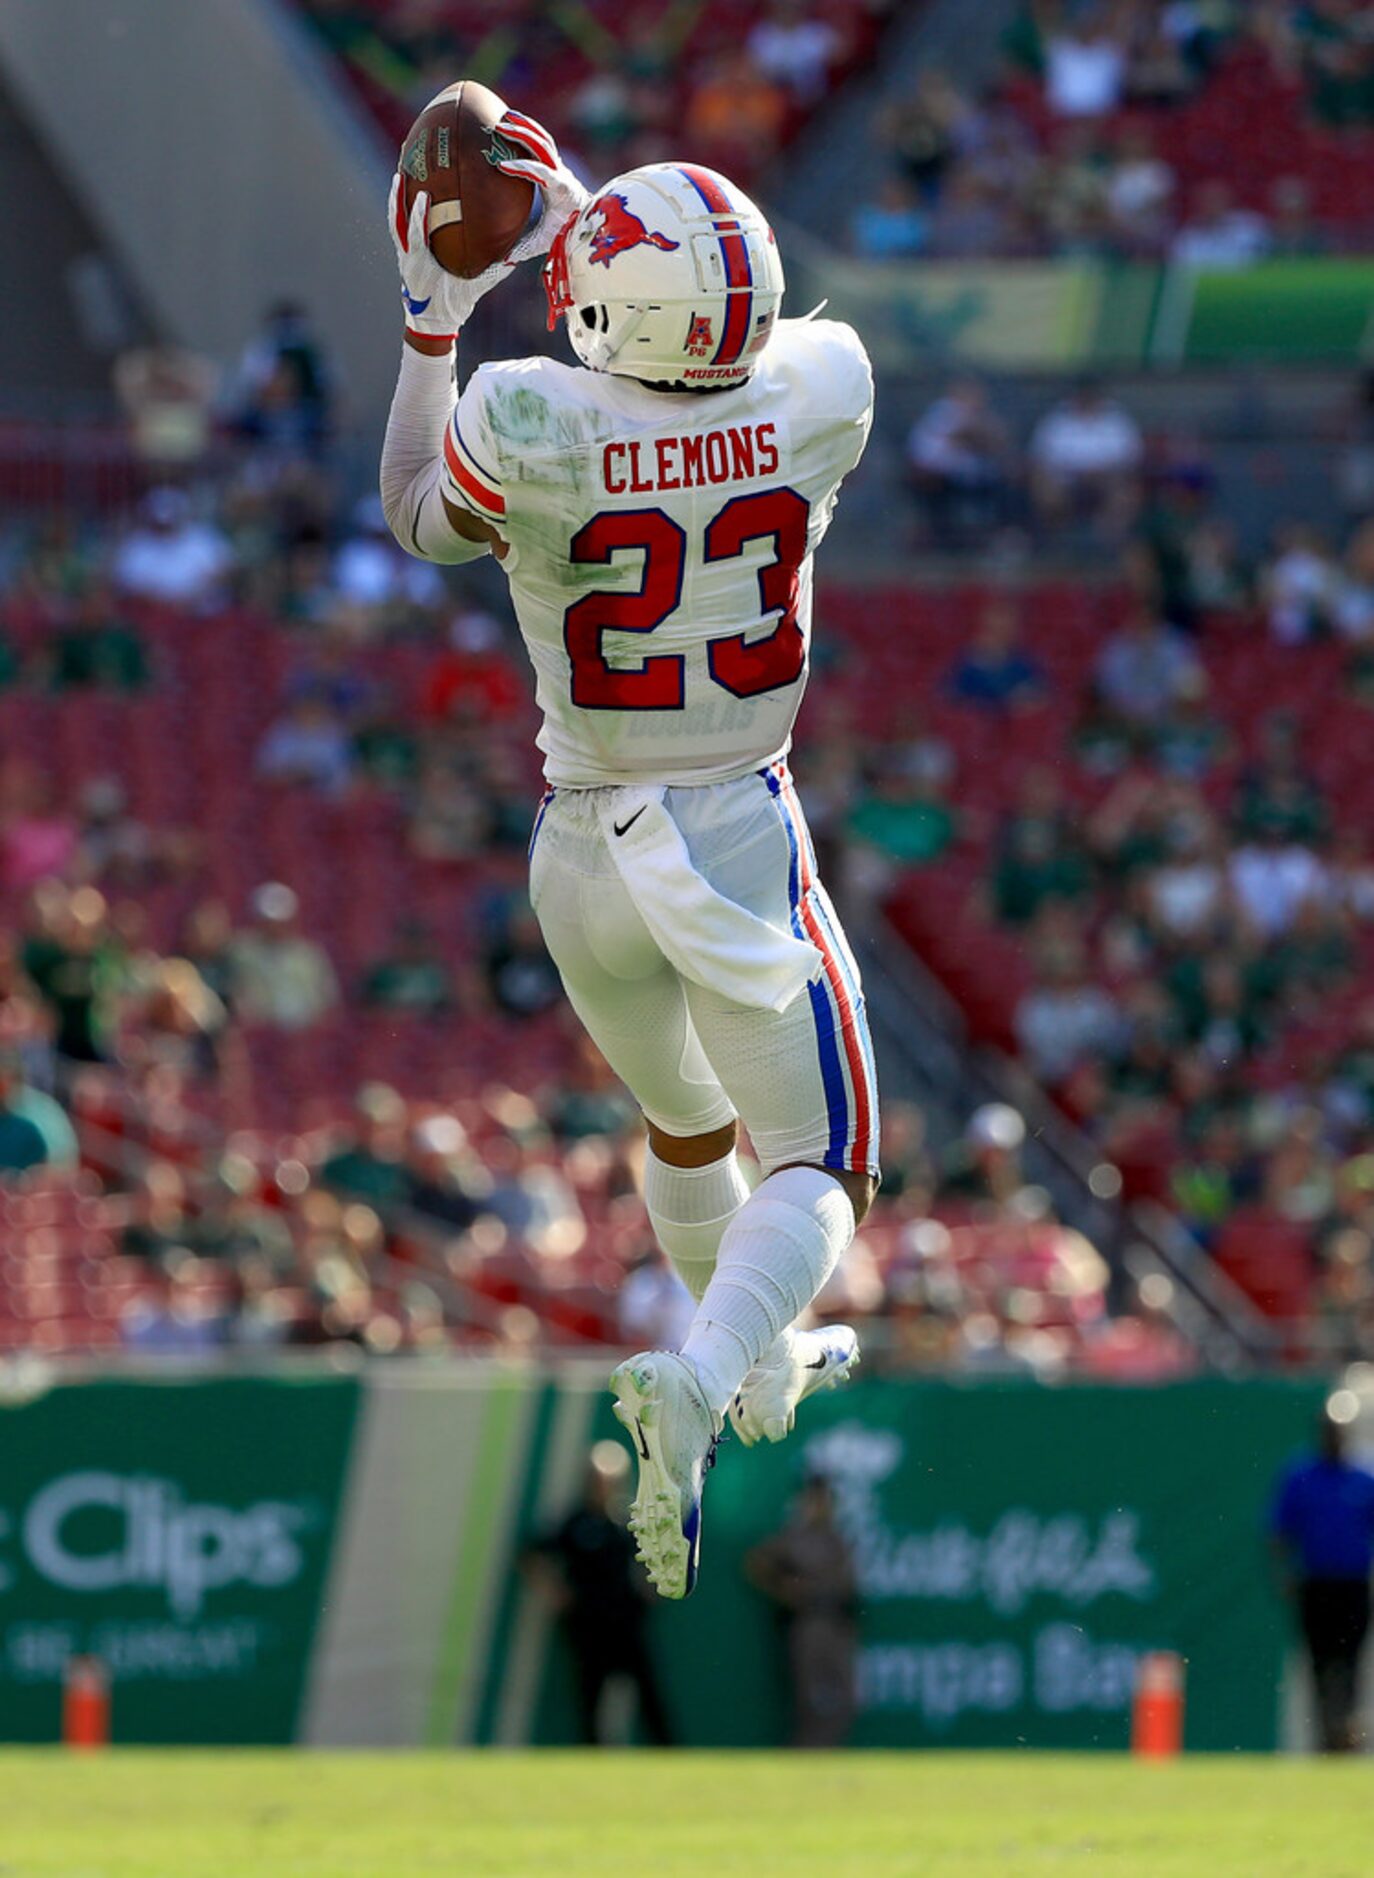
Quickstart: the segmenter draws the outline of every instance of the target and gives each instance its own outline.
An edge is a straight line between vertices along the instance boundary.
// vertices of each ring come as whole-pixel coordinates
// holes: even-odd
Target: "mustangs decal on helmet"
[[[592,204],[589,214],[601,215],[601,225],[591,240],[590,264],[608,265],[618,255],[645,243],[665,252],[676,250],[681,244],[659,232],[651,232],[641,218],[629,209],[625,194],[604,194]]]

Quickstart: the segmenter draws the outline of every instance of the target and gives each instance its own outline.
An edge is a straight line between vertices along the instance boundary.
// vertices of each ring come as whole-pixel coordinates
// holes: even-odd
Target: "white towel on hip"
[[[666,805],[664,785],[624,787],[600,793],[598,813],[603,835],[619,874],[639,914],[665,957],[684,977],[735,1002],[757,1008],[784,1011],[824,967],[818,947],[777,928],[743,906],[719,893],[694,866],[683,836]]]

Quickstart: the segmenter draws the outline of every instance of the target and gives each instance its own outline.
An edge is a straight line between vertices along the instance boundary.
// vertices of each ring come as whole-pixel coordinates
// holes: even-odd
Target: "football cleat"
[[[848,1378],[861,1360],[856,1334],[849,1326],[835,1325],[818,1330],[793,1332],[789,1353],[777,1364],[754,1366],[729,1407],[730,1420],[744,1445],[751,1446],[761,1439],[780,1443],[792,1430],[798,1405],[810,1395],[837,1385]]]
[[[638,1542],[637,1555],[659,1595],[672,1600],[688,1596],[696,1583],[700,1545],[703,1475],[713,1463],[720,1432],[690,1364],[678,1355],[657,1351],[634,1356],[618,1367],[611,1378],[615,1414],[629,1433],[639,1461],[638,1485],[628,1526]]]

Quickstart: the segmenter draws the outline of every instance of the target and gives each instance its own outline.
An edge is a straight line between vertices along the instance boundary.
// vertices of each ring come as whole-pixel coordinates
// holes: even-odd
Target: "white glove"
[[[401,277],[401,293],[409,331],[429,337],[453,339],[483,294],[509,273],[509,265],[503,261],[473,280],[464,280],[443,269],[428,248],[427,223],[430,200],[427,192],[416,193],[408,221],[404,218],[402,178],[399,172],[393,177],[388,206],[388,223]]]
[[[388,224],[398,261],[408,329],[420,335],[453,339],[484,294],[503,280],[520,261],[545,254],[568,219],[585,205],[589,193],[561,160],[553,136],[535,120],[508,109],[493,131],[493,148],[507,147],[517,154],[502,157],[497,166],[503,173],[523,177],[535,185],[543,207],[536,222],[516,243],[507,257],[470,281],[459,278],[441,267],[429,249],[427,235],[429,196],[423,191],[416,194],[408,221],[404,217],[401,173],[394,175],[388,203]]]
[[[509,108],[494,129],[493,148],[502,143],[516,147],[517,155],[501,159],[496,166],[505,174],[523,177],[535,185],[543,202],[539,220],[516,244],[507,260],[512,264],[547,253],[564,224],[589,201],[589,193],[561,159],[553,136],[536,120]]]

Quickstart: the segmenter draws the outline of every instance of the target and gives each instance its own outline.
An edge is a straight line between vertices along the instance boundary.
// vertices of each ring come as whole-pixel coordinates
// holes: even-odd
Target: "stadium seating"
[[[665,8],[638,0],[602,0],[567,8],[453,2],[424,42],[430,63],[417,72],[405,41],[393,34],[391,16],[403,12],[398,0],[376,0],[367,32],[337,31],[329,9],[302,0],[302,12],[320,26],[354,89],[391,143],[398,143],[434,86],[436,63],[447,61],[446,75],[470,70],[520,108],[535,114],[576,149],[576,103],[580,90],[603,73],[625,71],[652,86],[657,121],[680,125],[695,83],[716,61],[739,50],[766,9],[764,0],[703,0],[665,20]],[[859,0],[822,0],[810,13],[835,27],[842,52],[828,73],[833,86],[871,54],[877,37],[879,10]],[[642,64],[656,28],[668,28],[673,53],[666,65]],[[811,108],[791,103],[783,136],[794,135]],[[743,177],[748,163],[743,152],[735,171]]]
[[[1374,127],[1333,129],[1314,122],[1301,78],[1278,71],[1262,45],[1240,36],[1200,88],[1186,102],[1161,109],[1126,109],[1098,124],[1104,146],[1134,123],[1160,139],[1181,186],[1179,205],[1185,220],[1200,187],[1213,179],[1224,178],[1241,206],[1264,212],[1270,208],[1273,185],[1286,178],[1301,177],[1309,187],[1314,219],[1334,239],[1363,243],[1374,220]],[[1055,118],[1046,105],[1039,82],[1020,76],[1007,85],[1005,97],[1044,147],[1052,149],[1073,132],[1068,121]]]
[[[283,629],[247,613],[200,620],[149,605],[134,610],[158,681],[146,695],[50,694],[29,689],[0,694],[0,735],[11,758],[43,760],[60,801],[71,802],[92,776],[117,775],[127,788],[130,812],[159,830],[195,824],[205,859],[194,880],[157,880],[141,894],[153,947],[172,950],[189,908],[207,894],[222,896],[237,914],[262,879],[286,879],[301,897],[304,929],[324,939],[342,983],[351,989],[387,942],[397,908],[422,911],[454,969],[471,962],[473,904],[485,887],[511,880],[511,864],[497,860],[436,867],[409,853],[401,801],[373,788],[336,802],[254,780],[251,758],[303,648]],[[568,1068],[576,1033],[560,1013],[518,1022],[479,1012],[434,1021],[365,1010],[352,998],[344,1014],[301,1033],[248,1028],[235,1074],[177,1084],[156,1104],[134,1096],[118,1075],[95,1068],[78,1076],[71,1101],[92,1163],[112,1177],[149,1153],[192,1170],[210,1167],[226,1149],[254,1164],[260,1195],[280,1205],[279,1170],[289,1162],[317,1166],[362,1083],[386,1082],[411,1101],[417,1116],[439,1106],[460,1118],[478,1151],[494,1126],[483,1099],[494,1084],[538,1092]],[[86,1175],[70,1188],[28,1179],[6,1194],[0,1338],[9,1348],[97,1349],[118,1342],[120,1314],[155,1285],[155,1275],[116,1255],[122,1203]],[[512,1307],[536,1314],[554,1345],[615,1341],[615,1292],[625,1268],[649,1243],[640,1206],[610,1198],[600,1167],[584,1178],[566,1157],[586,1228],[577,1246],[556,1257],[507,1241],[467,1262],[455,1281],[470,1305],[449,1313],[459,1342],[488,1342]],[[842,680],[881,735],[899,735],[903,720],[893,694],[939,696],[939,672],[959,640],[966,598],[957,593],[887,596],[831,591],[823,599],[824,632],[846,647]],[[1048,1270],[1005,1225],[953,1218],[949,1257],[978,1295],[1036,1292],[1045,1302],[1026,1314],[1070,1348],[1103,1305],[1057,1323]],[[403,641],[360,653],[359,667],[413,701],[431,651],[426,645]],[[936,703],[931,715],[956,740],[971,795],[995,808],[1004,787],[978,768],[988,738]],[[904,1266],[902,1221],[879,1208],[869,1242],[877,1271]],[[429,1235],[398,1231],[392,1254],[453,1282]],[[23,652],[44,630],[39,612],[10,607],[6,626]],[[1100,608],[1078,596],[1070,627],[1074,644],[1089,643]],[[938,875],[939,895],[970,888],[973,861],[963,856]],[[1036,601],[1037,619],[1069,619],[1063,596],[1048,592]],[[222,1279],[199,1280],[207,1310]],[[538,789],[530,745],[530,802]]]
[[[192,902],[210,891],[238,910],[264,878],[285,878],[301,896],[305,928],[325,939],[342,982],[351,988],[386,943],[396,908],[423,910],[455,969],[471,961],[473,900],[512,869],[498,860],[435,867],[409,853],[399,799],[372,788],[337,802],[253,780],[251,758],[299,652],[289,633],[250,614],[200,621],[146,607],[139,617],[160,682],[142,697],[0,693],[0,734],[12,755],[45,758],[62,800],[93,775],[120,775],[133,813],[157,828],[197,821],[206,853],[200,879],[156,883],[145,896],[152,944],[169,949]],[[1027,645],[1050,679],[1046,705],[1009,723],[951,701],[943,684],[984,590],[977,585],[924,589],[822,588],[819,632],[839,656],[828,688],[845,692],[874,740],[900,740],[911,699],[924,700],[923,724],[953,748],[964,837],[947,857],[900,879],[890,905],[895,923],[962,1004],[975,1037],[1009,1047],[1015,1002],[1029,980],[1024,943],[1015,931],[989,924],[980,893],[997,819],[1014,804],[1027,765],[1054,763],[1085,810],[1105,786],[1066,761],[1086,669],[1125,601],[1113,588],[1054,581],[1024,591]],[[449,1107],[479,1140],[490,1125],[481,1096],[494,1083],[538,1091],[568,1067],[574,1032],[558,1013],[516,1024],[492,1014],[419,1021],[353,1006],[340,1017],[303,1032],[247,1031],[242,1074],[187,1087],[170,1109],[133,1111],[97,1072],[79,1085],[75,1109],[112,1139],[195,1165],[234,1129],[259,1142],[265,1191],[282,1159],[315,1160],[362,1082],[384,1081],[413,1102]],[[1253,624],[1214,631],[1204,648],[1217,706],[1237,734],[1235,753],[1206,780],[1208,797],[1224,806],[1260,718],[1278,694],[1303,718],[1320,708],[1329,730],[1313,753],[1320,782],[1344,815],[1365,816],[1374,802],[1374,772],[1358,708],[1338,700],[1338,647],[1277,647]],[[61,1201],[10,1200],[9,1263],[36,1238],[42,1262],[10,1283],[3,1334],[22,1342],[18,1326],[41,1320],[44,1339],[90,1346],[110,1341],[131,1280],[118,1264],[96,1282],[113,1245],[106,1203],[83,1187]],[[553,1262],[508,1244],[463,1277],[490,1304],[533,1308],[558,1340],[613,1337],[613,1281],[647,1241],[638,1207],[618,1212],[594,1181],[577,1195],[588,1228],[579,1250]],[[1228,1229],[1217,1254],[1233,1278],[1276,1315],[1301,1314],[1306,1268],[1294,1235],[1251,1213]],[[1279,1037],[1254,1066],[1258,1081],[1321,1058],[1354,1001],[1374,986],[1374,958],[1366,944],[1362,979],[1334,1011]],[[1178,1142],[1166,1126],[1134,1143],[1124,1170],[1132,1193],[1164,1197]],[[361,667],[414,699],[429,653],[423,645],[404,641],[362,653]],[[881,1208],[870,1240],[878,1268],[901,1263],[900,1232],[885,1230]],[[41,626],[13,612],[8,624],[21,643]],[[1017,1253],[999,1281],[1019,1285]],[[997,1256],[995,1231],[977,1257]]]

